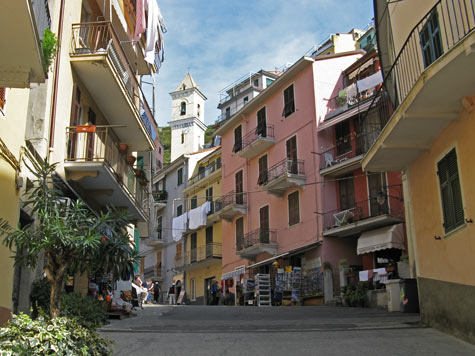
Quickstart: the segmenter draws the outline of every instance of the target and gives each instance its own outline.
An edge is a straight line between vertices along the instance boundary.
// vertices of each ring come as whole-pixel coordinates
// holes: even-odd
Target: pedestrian
[[[177,300],[178,301],[181,291],[182,287],[181,286],[181,281],[179,280],[177,280],[175,287],[175,296]]]
[[[210,291],[211,291],[212,298],[211,305],[217,305],[218,303],[218,288],[217,281],[215,280],[213,280]]]
[[[168,293],[168,295],[169,305],[174,305],[176,304],[175,293],[175,284],[173,283],[170,287]]]
[[[160,287],[159,283],[157,282],[155,282],[153,287],[154,299],[155,303],[157,304],[159,303]]]

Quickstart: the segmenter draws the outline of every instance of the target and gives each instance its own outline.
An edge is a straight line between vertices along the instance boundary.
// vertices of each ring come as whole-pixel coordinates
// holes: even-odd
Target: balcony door
[[[243,171],[241,170],[235,174],[235,182],[236,204],[243,204]]]
[[[206,258],[209,258],[213,256],[213,226],[210,226],[206,228]]]
[[[339,123],[335,125],[336,147],[336,153],[337,157],[345,154],[351,152],[352,149],[351,144],[350,127],[350,123],[348,119],[344,121]]]
[[[370,202],[371,216],[375,216],[383,214],[388,214],[389,212],[388,196],[386,190],[386,177],[385,173],[368,173],[368,185]],[[379,192],[379,198],[377,197]]]
[[[286,149],[287,167],[287,171],[292,174],[298,174],[297,150],[297,140],[296,136],[293,136],[292,138],[286,141]]]
[[[260,224],[260,243],[269,243],[269,207],[268,205],[263,207],[259,209]]]
[[[86,151],[87,156],[87,160],[92,160],[95,158],[107,158],[105,157],[95,157],[94,150],[95,152],[94,146],[95,148],[95,140],[96,134],[92,132],[89,132],[85,135],[87,135]],[[89,108],[88,113],[88,125],[96,125],[96,113],[91,109],[93,108]]]
[[[208,214],[209,215],[213,214],[214,212],[213,195],[213,187],[210,187],[206,189],[206,201],[210,202],[211,204],[210,210]]]
[[[81,104],[81,91],[77,85],[74,85],[71,109],[70,126],[75,127],[81,124],[82,111]],[[77,158],[85,158],[83,157],[78,157],[78,134],[75,128],[69,131],[68,157],[68,159],[73,160]]]
[[[256,134],[258,137],[262,137],[265,138],[266,136],[266,127],[267,129],[266,120],[266,108],[264,107],[258,111],[257,114],[257,125]]]
[[[190,239],[190,263],[193,263],[197,261],[197,233],[192,233]]]
[[[340,211],[348,210],[355,207],[355,203],[354,184],[353,174],[345,176],[339,178],[341,178],[338,182],[339,191],[340,205]]]

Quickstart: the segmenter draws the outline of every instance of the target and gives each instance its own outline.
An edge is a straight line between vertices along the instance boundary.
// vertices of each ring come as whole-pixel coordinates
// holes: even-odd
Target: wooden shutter
[[[177,181],[177,185],[181,185],[183,182],[183,168],[179,168],[181,169],[178,169],[177,176],[178,174]]]
[[[235,174],[235,186],[236,200],[236,204],[243,204],[243,171],[241,170]]]
[[[206,228],[206,257],[208,258],[212,256],[213,254],[213,226],[210,226]]]
[[[287,165],[287,169],[290,173],[294,174],[298,174],[297,150],[297,145],[296,136],[294,136],[286,142],[286,148],[287,154],[286,152],[288,162]]]
[[[260,208],[259,212],[260,220],[260,242],[263,243],[269,243],[269,206],[265,206],[265,207]]]
[[[300,192],[296,191],[288,195],[288,199],[289,219],[289,226],[299,223],[300,219],[299,212],[299,193]]]
[[[283,116],[286,117],[293,113],[295,111],[294,94],[294,90],[293,83],[292,85],[285,89],[284,92],[284,111]]]
[[[241,250],[243,247],[244,225],[243,227],[243,218],[241,217],[242,218],[238,218],[235,223],[235,232],[236,246],[237,250]]]
[[[464,215],[461,192],[459,177],[458,173],[457,158],[455,148],[438,163],[438,171],[442,201],[444,224],[445,232],[448,232],[461,225],[464,223]]]
[[[242,148],[242,127],[240,124],[234,131],[234,141],[233,152],[237,152],[241,150]]]
[[[267,155],[263,155],[265,156],[260,157],[258,162],[259,168],[258,184],[261,185],[266,184],[268,181],[268,168]]]
[[[257,114],[257,126],[256,133],[257,135],[262,137],[266,137],[266,108],[264,107],[258,111]]]
[[[6,93],[6,88],[0,88],[0,109],[4,109],[5,105]]]

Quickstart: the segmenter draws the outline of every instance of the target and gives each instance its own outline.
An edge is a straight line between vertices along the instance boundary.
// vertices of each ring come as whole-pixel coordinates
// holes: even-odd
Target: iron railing
[[[277,239],[277,231],[272,229],[264,228],[260,228],[241,236],[236,237],[236,245],[237,251],[241,251],[241,250],[262,244],[267,244],[276,243]]]
[[[305,175],[304,164],[304,160],[299,160],[285,159],[266,170],[260,173],[258,179],[258,185],[264,185],[274,180],[283,176],[294,175]]]
[[[384,78],[384,85],[389,94],[394,109],[396,109],[405,99],[415,84],[426,70],[434,61],[445,53],[449,51],[468,35],[475,27],[475,6],[473,0],[438,0],[432,8],[416,25],[411,31],[402,47]],[[421,47],[422,38],[426,36],[426,30],[429,25],[434,25],[439,30],[434,33],[434,39],[436,49],[431,55],[425,50]],[[380,90],[371,103],[371,108],[375,105],[377,98],[384,92]]]
[[[238,151],[243,151],[248,147],[258,140],[263,138],[267,138],[274,139],[274,125],[265,125],[259,126],[249,132],[241,138],[241,146],[240,144],[241,149]]]
[[[51,28],[51,18],[48,5],[48,0],[31,0],[31,2],[34,14],[36,26],[40,40],[44,39],[43,38],[45,29]]]
[[[168,194],[166,190],[159,190],[157,191],[153,191],[152,193],[153,199],[154,197],[155,202],[164,203],[166,203],[168,198]]]
[[[225,88],[219,91],[220,99],[218,104],[222,104],[230,100],[241,93],[250,88],[259,88],[259,85],[257,86],[254,85],[254,80],[258,78],[260,81],[262,77],[257,74],[252,72],[243,76]]]
[[[198,247],[187,252],[186,261],[187,265],[194,263],[200,262],[212,258],[222,258],[222,243],[208,243],[208,244]]]
[[[110,127],[98,126],[88,128],[89,132],[83,131],[84,126],[73,126],[66,128],[66,156],[65,161],[70,162],[86,163],[93,162],[103,162],[113,171],[116,179],[134,200],[139,207],[148,215],[148,211],[146,203],[147,197],[146,189],[137,181],[134,171],[127,163],[119,149],[119,141]]]
[[[164,278],[166,274],[166,269],[160,266],[159,267],[155,266],[151,266],[153,267],[148,267],[144,269],[144,279],[148,279],[156,277],[157,278]]]
[[[365,220],[383,215],[389,215],[395,217],[403,217],[404,211],[402,190],[400,186],[399,188],[390,190],[376,194],[369,199],[361,201],[351,204],[347,207],[327,212],[323,214],[323,226],[324,230],[327,230],[340,227],[359,221]]]
[[[155,122],[152,112],[140,85],[137,79],[111,23],[106,21],[101,22],[97,22],[74,24],[72,26],[71,56],[98,55],[107,55],[111,62],[136,112],[140,118],[150,137],[152,139],[153,122]]]
[[[232,191],[224,195],[219,199],[216,200],[216,211],[218,211],[225,208],[226,206],[234,204],[241,205],[246,205],[247,195],[247,193],[243,192],[237,193],[234,191]]]
[[[200,172],[196,175],[190,178],[188,182],[190,186],[203,179],[221,168],[221,160],[215,160],[208,165]]]

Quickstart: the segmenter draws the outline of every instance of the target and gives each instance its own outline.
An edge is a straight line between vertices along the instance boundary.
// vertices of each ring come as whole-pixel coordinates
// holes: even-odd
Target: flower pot
[[[128,155],[126,158],[127,164],[131,166],[135,163],[136,159],[137,158],[131,155]]]

